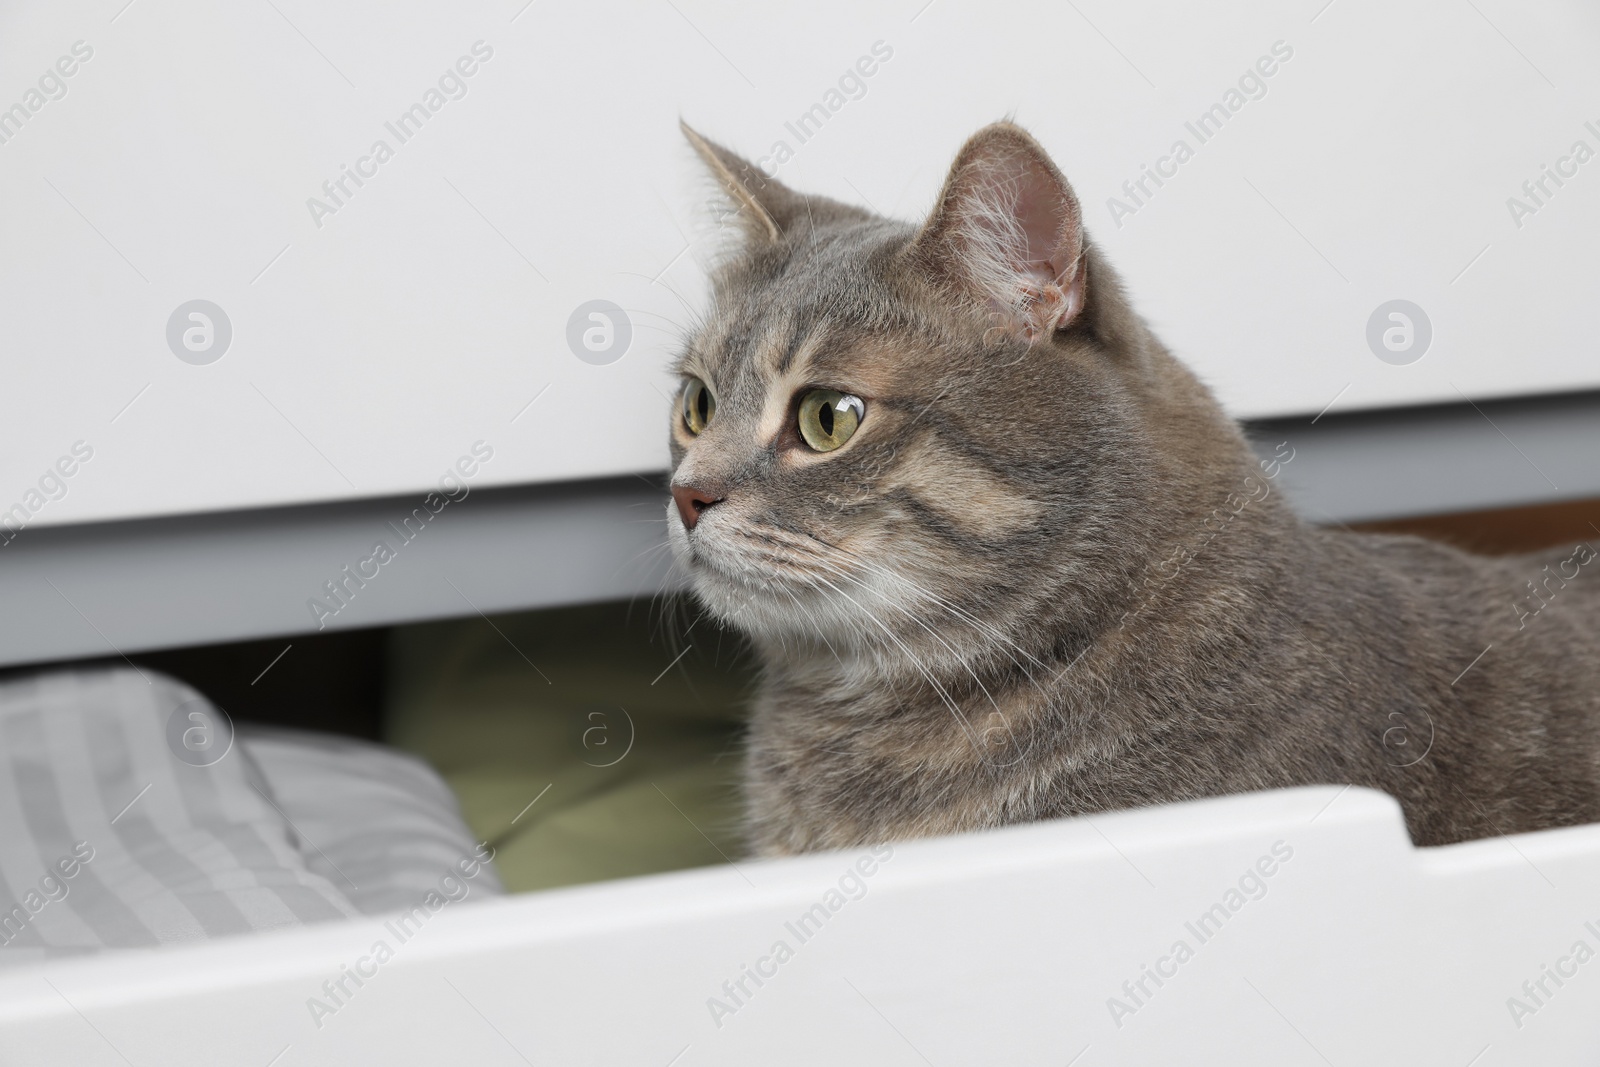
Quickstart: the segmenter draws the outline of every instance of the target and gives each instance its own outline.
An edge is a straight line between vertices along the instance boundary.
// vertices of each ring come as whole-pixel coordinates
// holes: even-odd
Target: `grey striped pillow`
[[[452,901],[504,893],[491,862],[480,858],[493,849],[480,849],[461,818],[456,797],[429,764],[390,747],[339,736],[243,724],[237,733],[242,753],[258,767],[269,788],[273,802],[297,835],[307,867],[336,885],[364,915],[406,910],[435,892]]]
[[[181,942],[355,916],[359,911],[339,889],[306,866],[286,821],[269,801],[259,771],[231,747],[231,732],[200,694],[163,675],[131,669],[44,672],[0,683],[0,963],[103,949]]]

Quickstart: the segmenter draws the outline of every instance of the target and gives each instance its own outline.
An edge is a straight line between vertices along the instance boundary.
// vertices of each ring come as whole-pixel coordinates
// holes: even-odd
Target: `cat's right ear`
[[[750,243],[761,244],[777,242],[806,211],[804,198],[763,173],[760,168],[725,148],[705,138],[680,119],[681,130],[728,196],[738,221]]]
[[[1070,324],[1084,308],[1086,273],[1081,208],[1071,188],[1037,141],[1013,123],[999,122],[984,128],[967,141],[956,158],[935,209],[906,253],[926,275],[984,307],[994,327],[1005,335],[1031,344]]]

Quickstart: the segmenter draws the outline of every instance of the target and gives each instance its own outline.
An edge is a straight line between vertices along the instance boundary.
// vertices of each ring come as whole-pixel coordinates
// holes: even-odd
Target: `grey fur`
[[[1346,534],[1305,524],[1285,506],[1235,424],[1129,307],[1112,270],[1085,235],[1086,306],[1066,327],[1031,345],[995,327],[996,313],[960,283],[960,244],[939,244],[957,182],[922,229],[778,186],[717,145],[696,141],[744,221],[742,250],[718,272],[711,315],[688,343],[679,370],[712,384],[718,412],[698,439],[673,414],[673,479],[724,496],[690,532],[669,507],[671,538],[704,604],[749,635],[765,665],[749,736],[747,778],[751,844],[759,853],[789,853],[1289,785],[1351,782],[1397,796],[1416,842],[1426,845],[1600,819],[1600,562],[1591,546],[1492,560],[1412,537]],[[780,418],[809,384],[866,396],[868,412],[854,440],[833,454],[809,455]],[[957,163],[998,144],[1049,160],[1018,128],[1001,123],[975,136]]]

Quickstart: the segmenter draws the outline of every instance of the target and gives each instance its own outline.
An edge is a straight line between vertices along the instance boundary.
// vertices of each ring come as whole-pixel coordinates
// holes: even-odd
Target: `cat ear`
[[[729,196],[736,211],[736,215],[748,238],[755,243],[768,243],[780,240],[790,224],[807,211],[804,198],[766,175],[755,165],[701,135],[680,119],[680,129]]]
[[[908,251],[923,270],[985,305],[1004,334],[1031,344],[1070,324],[1084,308],[1086,274],[1081,209],[1072,189],[1040,145],[1019,126],[1002,121],[983,128],[966,143],[957,156],[936,207]]]

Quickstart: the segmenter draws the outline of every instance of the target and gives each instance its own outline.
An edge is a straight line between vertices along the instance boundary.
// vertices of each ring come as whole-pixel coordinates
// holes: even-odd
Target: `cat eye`
[[[864,415],[864,402],[857,397],[834,390],[815,389],[802,396],[798,416],[798,425],[801,438],[816,452],[830,452],[842,446],[854,435]]]
[[[716,402],[708,386],[700,378],[690,378],[685,384],[682,394],[682,414],[684,425],[691,434],[697,435],[703,431],[715,414]]]

